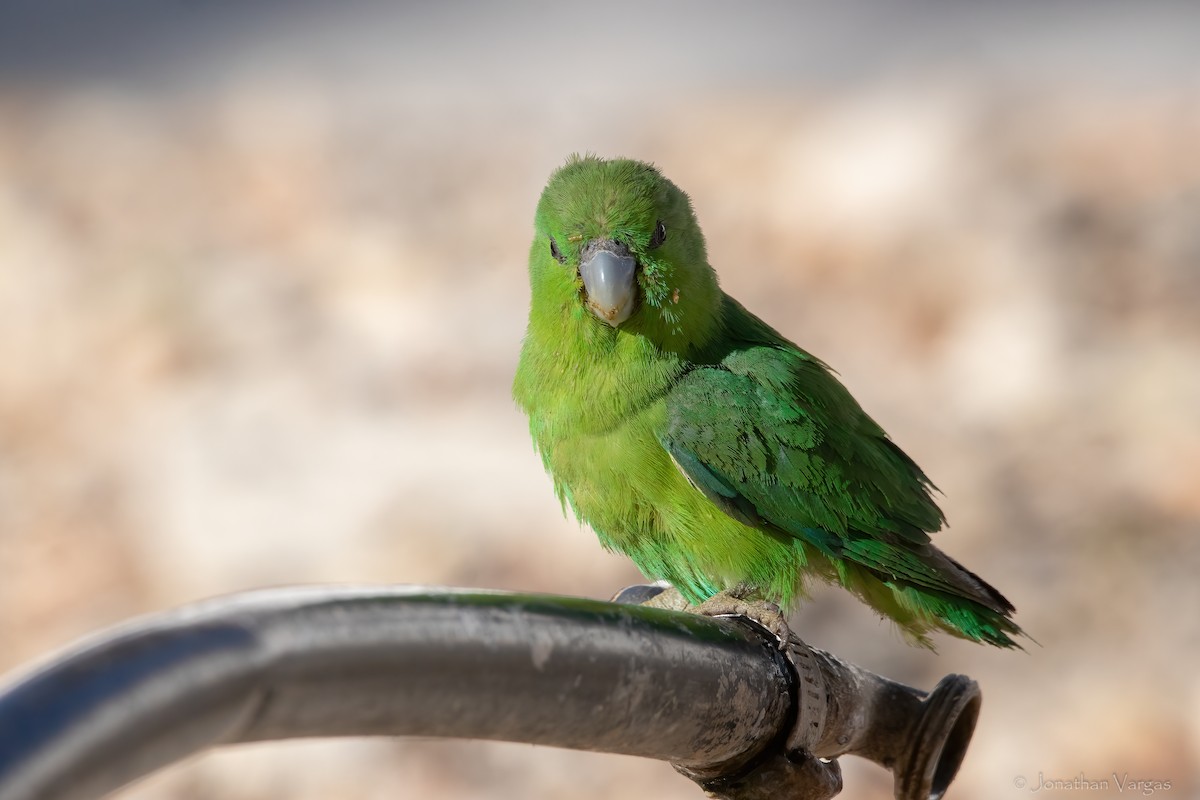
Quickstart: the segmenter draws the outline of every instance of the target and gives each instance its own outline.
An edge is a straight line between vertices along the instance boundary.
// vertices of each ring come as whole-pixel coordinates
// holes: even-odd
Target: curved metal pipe
[[[689,765],[738,764],[774,739],[788,719],[790,705],[787,663],[770,644],[732,623],[654,609],[566,598],[413,588],[309,588],[253,592],[144,618],[74,648],[0,695],[0,799],[94,798],[184,756],[215,745],[306,736],[411,735],[496,739],[645,756]]]
[[[754,623],[645,607],[560,597],[412,587],[350,588],[315,587],[248,592],[144,618],[86,640],[0,692],[0,800],[91,799],[190,754],[219,744],[313,736],[410,735],[494,739],[636,755],[669,761],[717,798],[823,800],[841,791],[841,774],[834,758],[848,752],[871,759],[893,771],[898,800],[939,798],[953,779],[970,740],[979,707],[979,688],[964,676],[948,676],[931,695],[884,679],[792,639],[785,648]]]

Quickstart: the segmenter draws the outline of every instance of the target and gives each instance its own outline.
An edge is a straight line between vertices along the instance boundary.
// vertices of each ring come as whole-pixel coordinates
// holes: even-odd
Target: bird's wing
[[[847,559],[875,571],[881,578],[958,594],[977,595],[980,590],[941,564],[927,534],[940,529],[945,519],[930,495],[933,486],[917,466],[885,435],[823,364],[802,351],[785,346],[759,345],[732,352],[717,365],[694,368],[675,385],[667,398],[667,421],[658,438],[687,480],[726,513],[745,524],[797,537],[835,559]]]

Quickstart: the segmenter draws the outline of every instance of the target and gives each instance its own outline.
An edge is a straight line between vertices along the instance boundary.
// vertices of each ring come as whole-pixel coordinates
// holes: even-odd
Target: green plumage
[[[787,608],[805,595],[807,575],[842,585],[895,622],[916,642],[927,646],[931,627],[999,646],[1013,646],[1012,606],[1000,593],[931,545],[928,537],[945,523],[925,475],[863,410],[823,363],[788,341],[720,290],[687,196],[646,163],[574,157],[553,175],[539,202],[530,257],[532,296],[529,322],[513,394],[529,416],[531,433],[562,502],[595,530],[604,546],[627,554],[648,577],[667,580],[695,604],[726,588],[747,587]],[[607,242],[636,259],[635,311],[619,325],[607,323],[590,310],[580,265],[597,242]]]

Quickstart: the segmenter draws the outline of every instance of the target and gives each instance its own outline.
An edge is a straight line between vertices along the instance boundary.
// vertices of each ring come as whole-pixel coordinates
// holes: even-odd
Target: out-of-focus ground
[[[953,795],[1020,798],[1044,779],[1109,781],[1087,797],[1123,796],[1116,779],[1169,780],[1168,798],[1200,793],[1200,57],[1185,44],[1200,22],[1188,6],[972,4],[954,13],[911,4],[799,5],[745,15],[703,4],[684,12],[620,10],[605,34],[585,12],[536,7],[426,11],[365,5],[286,13],[269,2],[250,11],[114,4],[147,26],[143,37],[94,10],[56,28],[32,3],[12,3],[0,58],[0,671],[13,669],[104,624],[215,594],[278,584],[369,581],[464,585],[605,597],[639,575],[561,513],[508,392],[527,310],[525,263],[536,196],[547,175],[573,150],[651,159],[692,196],[726,290],[835,368],[859,399],[940,485],[951,526],[937,543],[1005,591],[1039,645],[1014,654],[942,639],[938,656],[913,649],[854,601],[829,588],[792,619],[802,637],[872,669],[926,688],[947,672],[967,672],[984,686],[984,715]],[[121,796],[136,799],[700,797],[699,790],[662,763],[486,742],[366,741],[267,744],[211,754],[156,775]],[[847,757],[845,797],[889,798],[885,772]]]

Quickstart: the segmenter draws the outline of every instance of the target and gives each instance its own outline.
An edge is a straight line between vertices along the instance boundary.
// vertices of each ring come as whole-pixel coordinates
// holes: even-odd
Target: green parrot
[[[805,596],[811,576],[843,586],[897,625],[913,643],[928,646],[931,628],[1001,647],[1015,647],[1014,607],[997,590],[930,544],[930,535],[945,524],[929,479],[865,412],[823,362],[793,344],[721,290],[688,197],[651,165],[633,160],[607,160],[573,156],[552,175],[537,204],[529,270],[532,293],[529,320],[513,388],[514,399],[528,415],[531,433],[561,503],[595,531],[604,547],[626,554],[648,578],[668,581],[690,603],[719,613],[722,600],[752,600],[767,609],[790,611]]]

